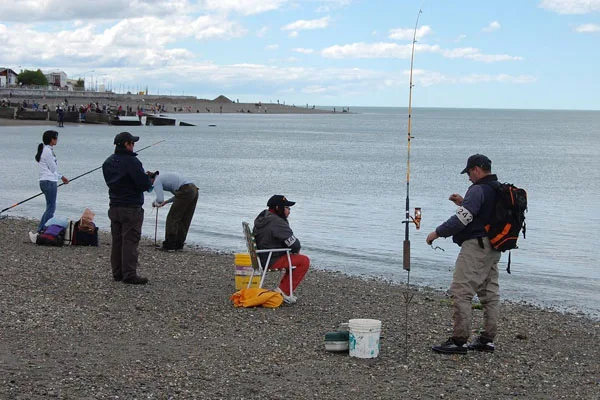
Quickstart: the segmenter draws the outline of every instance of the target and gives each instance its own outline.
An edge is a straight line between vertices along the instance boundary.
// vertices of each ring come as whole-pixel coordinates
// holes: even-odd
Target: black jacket
[[[298,253],[301,248],[300,241],[294,235],[287,220],[267,210],[263,210],[256,218],[254,222],[253,234],[255,238],[258,249],[285,248],[290,248],[292,253]],[[277,252],[272,255],[269,265],[272,265],[279,257],[285,253],[281,252]],[[267,260],[268,254],[264,253],[259,255],[261,259],[261,262],[264,266]]]
[[[146,174],[141,163],[137,158],[137,153],[129,152],[125,148],[116,146],[114,153],[105,160],[102,167],[105,181],[109,189],[110,206],[142,206],[144,202],[144,192],[150,189],[152,186],[150,179]]]
[[[495,209],[496,191],[487,183],[497,182],[497,177],[493,173],[484,177],[469,187],[463,199],[463,203],[458,208],[456,214],[451,217],[445,222],[436,228],[436,233],[441,237],[447,237],[452,236],[454,242],[460,246],[465,240],[481,237],[486,237],[485,225],[490,223],[493,217]]]

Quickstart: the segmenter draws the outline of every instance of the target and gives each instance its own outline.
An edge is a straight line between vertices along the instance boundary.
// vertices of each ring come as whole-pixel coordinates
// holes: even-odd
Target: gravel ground
[[[99,248],[79,247],[51,248],[30,243],[26,232],[36,227],[36,221],[8,218],[0,220],[2,255],[0,262],[0,399],[283,399],[516,399],[600,399],[600,349],[598,337],[600,322],[578,315],[568,315],[520,304],[503,304],[496,353],[470,353],[465,356],[445,356],[432,353],[429,347],[446,339],[450,330],[449,304],[442,294],[425,289],[409,291],[414,296],[408,308],[408,337],[405,316],[405,287],[312,269],[298,291],[298,304],[274,309],[235,309],[228,300],[233,291],[233,256],[191,247],[175,254],[156,251],[149,239],[140,244],[140,274],[150,279],[148,286],[135,286],[112,282],[109,263],[110,237],[101,232]],[[351,318],[380,318],[383,327],[380,356],[374,359],[359,359],[324,351],[324,334]],[[481,326],[481,311],[474,310],[473,327]]]

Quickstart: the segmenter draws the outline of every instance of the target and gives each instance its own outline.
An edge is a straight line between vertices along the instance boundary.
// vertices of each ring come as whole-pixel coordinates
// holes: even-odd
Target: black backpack
[[[88,223],[85,229],[81,227],[81,220],[75,222],[72,234],[72,238],[71,245],[92,246],[98,246],[98,229],[92,221]]]
[[[43,231],[37,235],[36,244],[41,245],[56,246],[60,247],[63,246],[65,239],[65,234],[66,228],[60,225],[50,225],[45,227]]]
[[[492,222],[485,226],[488,237],[493,248],[502,252],[518,248],[517,243],[521,230],[523,233],[523,237],[526,238],[526,232],[525,213],[527,210],[527,194],[525,190],[517,187],[509,183],[501,183],[494,181],[495,182],[486,183],[496,191],[496,197],[495,212],[492,218]],[[510,274],[510,252],[506,271]]]

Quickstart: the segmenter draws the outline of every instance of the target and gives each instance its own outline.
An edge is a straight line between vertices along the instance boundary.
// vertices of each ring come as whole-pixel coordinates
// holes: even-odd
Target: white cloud
[[[513,56],[502,54],[483,54],[479,49],[475,48],[455,48],[457,49],[442,50],[441,53],[444,57],[449,58],[461,58],[470,59],[476,61],[488,63],[504,61],[519,61],[524,59],[520,56]]]
[[[314,49],[304,48],[293,48],[292,51],[304,54],[310,54],[314,53]]]
[[[496,30],[500,29],[501,25],[497,21],[493,21],[487,26],[483,28],[482,27],[482,31],[487,32],[492,32]]]
[[[166,17],[172,15],[188,16],[199,12],[204,13],[209,12],[225,14],[230,13],[237,13],[247,16],[276,10],[287,4],[290,0],[151,0],[103,0],[99,3],[94,5],[88,2],[72,0],[29,0],[9,1],[2,1],[2,20],[28,22],[40,21],[93,20],[113,20],[131,18],[136,18],[142,16],[155,16]]]
[[[307,86],[302,89],[302,93],[303,92],[307,94],[325,94],[327,93],[329,89],[327,87],[315,85],[310,85],[312,86]]]
[[[142,9],[144,16],[160,16],[164,17],[185,12],[190,8],[189,0],[165,0],[161,1],[151,0],[133,0],[129,1],[115,0],[104,0],[96,5],[82,1],[46,0],[42,1],[34,0],[22,0],[18,1],[2,1],[2,21],[15,21],[32,22],[36,21],[81,20],[119,19],[140,17]]]
[[[151,17],[132,19],[124,19],[113,25],[103,29],[91,24],[49,32],[36,31],[34,27],[22,25],[12,28],[19,31],[20,35],[6,34],[0,44],[0,50],[6,63],[32,64],[41,67],[49,65],[69,65],[75,67],[93,63],[94,67],[136,65],[140,67],[182,63],[197,56],[188,50],[174,45],[178,40],[192,37],[198,40],[213,39],[228,39],[245,35],[245,30],[236,24],[220,18],[211,18],[204,16],[195,19],[179,17],[169,17],[162,19]]]
[[[484,83],[522,84],[529,84],[534,83],[538,80],[536,77],[528,75],[517,75],[515,76],[503,73],[494,75],[488,74],[468,74],[456,76],[448,75],[439,72],[422,70],[413,70],[413,79],[416,85],[421,85],[425,87],[446,84],[468,84],[470,85]],[[408,76],[409,71],[405,71],[404,75]]]
[[[584,24],[574,28],[574,31],[580,33],[591,33],[600,32],[600,25],[596,24]]]
[[[242,0],[244,1],[236,0],[201,0],[199,3],[202,8],[210,11],[229,12],[234,12],[246,15],[250,15],[262,13],[279,9],[282,5],[286,4],[289,0]]]
[[[265,50],[271,51],[276,50],[280,47],[279,46],[278,44],[273,44],[265,46]]]
[[[467,35],[463,34],[461,34],[457,36],[453,41],[455,42],[459,42],[467,38]]]
[[[415,33],[415,30],[411,28],[397,28],[389,30],[388,39],[399,40],[412,40]],[[416,30],[416,39],[419,40],[429,34],[433,32],[430,26],[425,25],[420,27]]]
[[[265,26],[263,26],[257,31],[256,36],[259,37],[265,37],[267,33],[269,30],[269,28]]]
[[[326,58],[340,59],[351,58],[395,58],[406,59],[410,58],[412,49],[411,44],[398,45],[400,44],[382,42],[378,43],[368,43],[360,42],[346,45],[336,45],[321,50],[321,55]],[[416,43],[415,48],[415,52],[426,52],[440,54],[444,57],[449,58],[461,58],[488,63],[503,61],[518,61],[523,59],[523,57],[500,54],[485,54],[476,48],[466,48],[444,49],[437,45],[428,45]]]
[[[322,0],[319,2],[323,4],[317,7],[316,12],[323,13],[328,13],[331,11],[345,7],[351,4],[352,0]]]
[[[361,42],[345,45],[335,45],[321,50],[321,55],[326,58],[340,59],[347,58],[397,58],[406,59],[410,58],[412,51],[412,44],[407,44],[401,45],[394,43],[387,43],[383,42],[370,44]],[[439,46],[424,45],[416,44],[415,51],[428,52],[438,52]]]
[[[560,14],[585,14],[600,11],[600,0],[541,0],[539,4],[540,7]]]
[[[331,17],[327,16],[322,18],[313,20],[299,20],[284,26],[280,29],[295,32],[302,30],[306,30],[323,29],[328,27],[330,19]]]

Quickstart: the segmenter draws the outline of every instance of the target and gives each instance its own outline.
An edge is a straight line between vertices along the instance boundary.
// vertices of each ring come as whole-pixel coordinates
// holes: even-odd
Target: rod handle
[[[403,243],[403,269],[407,271],[410,271],[410,240],[404,240]]]

